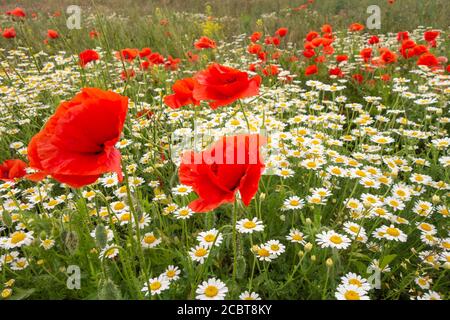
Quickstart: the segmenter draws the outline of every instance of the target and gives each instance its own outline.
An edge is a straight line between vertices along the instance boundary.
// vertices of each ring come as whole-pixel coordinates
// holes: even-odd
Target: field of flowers
[[[205,6],[200,13],[155,8],[136,19],[117,13],[82,9],[81,29],[68,29],[73,11],[8,6],[0,16],[0,299],[337,299],[344,300],[393,299],[416,300],[448,299],[450,294],[449,167],[450,26],[428,25],[406,30],[384,25],[386,32],[368,30],[363,21],[345,20],[345,27],[324,23],[306,30],[297,21],[320,21],[322,1],[308,1],[239,21],[234,16],[216,16],[212,6]],[[384,1],[383,11],[398,5],[393,1]]]

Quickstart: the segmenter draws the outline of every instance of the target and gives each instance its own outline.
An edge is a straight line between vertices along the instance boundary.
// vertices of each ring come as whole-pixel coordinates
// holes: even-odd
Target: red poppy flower
[[[173,70],[171,71],[177,70],[178,66],[178,65],[181,61],[181,59],[179,58],[173,58],[173,57],[169,55],[164,63],[165,69],[168,70]]]
[[[336,61],[339,63],[346,61],[348,61],[348,56],[346,55],[337,55],[336,57]]]
[[[397,55],[393,52],[386,48],[382,49],[384,50],[380,50],[382,53],[380,57],[384,64],[391,64],[396,62],[397,60]]]
[[[13,38],[17,37],[16,36],[16,32],[14,28],[15,27],[10,27],[12,28],[8,28],[4,29],[4,30],[2,34],[3,37],[8,39]]]
[[[254,42],[252,43],[259,41],[262,35],[262,33],[260,32],[254,32],[250,37],[251,42]]]
[[[7,160],[0,164],[0,180],[7,181],[11,181],[17,178],[21,178],[26,175],[26,173],[25,169],[28,165],[23,161],[19,159],[10,159],[12,160]]]
[[[196,83],[193,92],[193,97],[197,100],[206,100],[211,102],[209,104],[212,109],[230,104],[239,99],[251,97],[259,94],[259,88],[261,81],[261,76],[256,76],[250,79],[247,73],[225,66],[215,63],[212,64],[205,70],[198,72],[194,77]]]
[[[216,42],[213,40],[205,36],[203,36],[193,44],[198,49],[212,49],[216,48]]]
[[[189,51],[189,52],[186,53],[187,58],[188,56],[188,61],[192,63],[196,63],[198,61],[199,57],[199,55],[197,54],[195,54]]]
[[[449,74],[450,72],[450,65],[448,65],[446,69]]]
[[[356,32],[364,30],[364,25],[363,25],[359,23],[354,23],[350,25],[349,30],[351,32]]]
[[[259,181],[264,168],[264,164],[260,152],[260,147],[266,143],[266,139],[262,136],[258,135],[240,135],[236,136],[224,137],[216,143],[208,150],[198,153],[190,151],[183,154],[179,172],[180,183],[193,187],[199,198],[190,203],[189,206],[194,212],[206,212],[211,211],[225,203],[231,203],[235,200],[235,196],[238,190],[244,204],[248,206],[258,189]]]
[[[147,57],[148,61],[152,64],[164,64],[165,59],[164,58],[162,55],[156,52],[153,52]]]
[[[432,42],[436,40],[436,39],[440,34],[440,32],[439,31],[435,31],[431,30],[432,31],[426,31],[424,34],[424,39],[428,42]]]
[[[173,109],[176,109],[189,104],[198,105],[201,103],[193,97],[193,91],[195,83],[194,78],[186,78],[176,81],[172,88],[174,94],[166,96],[164,99],[164,103]]]
[[[120,137],[124,124],[128,107],[128,98],[110,91],[105,91],[95,88],[85,88],[71,100],[60,104],[55,113],[48,121],[42,130],[32,138],[28,146],[28,156],[30,167],[39,171],[26,177],[36,182],[49,175],[59,182],[67,184],[72,187],[77,188],[93,183],[105,172],[116,172],[120,181],[122,180],[121,161],[120,152],[114,147]]]
[[[263,50],[262,46],[258,44],[250,44],[248,47],[247,51],[251,54],[257,54]]]
[[[149,48],[143,48],[139,53],[139,57],[142,58],[149,56],[152,52],[153,51]]]
[[[267,65],[262,71],[265,76],[274,76],[278,75],[279,71],[278,67],[275,65]]]
[[[279,28],[275,33],[275,35],[278,35],[280,37],[285,37],[287,35],[288,31],[288,29],[283,27],[284,28]]]
[[[99,60],[100,58],[99,54],[94,50],[90,49],[84,51],[79,54],[80,64],[83,68],[90,62]]]
[[[337,68],[333,68],[329,70],[329,75],[332,76],[343,77],[344,75],[342,71],[339,67],[335,67]]]
[[[52,39],[56,39],[59,38],[59,35],[57,31],[50,29],[47,32],[47,34],[48,38]]]
[[[422,65],[426,66],[431,67],[439,65],[439,62],[437,58],[433,54],[429,53],[423,53],[419,58],[417,62],[417,65]]]
[[[320,36],[319,35],[317,32],[313,31],[309,32],[306,36],[306,40],[310,42],[311,41],[316,38]]]
[[[120,60],[125,60],[129,62],[133,61],[138,55],[139,54],[139,50],[134,48],[126,48],[116,52],[116,57]]]
[[[324,33],[332,34],[331,33],[333,32],[332,27],[332,26],[328,24],[324,24],[321,28],[321,32]]]
[[[318,72],[318,68],[317,65],[310,65],[312,66],[308,66],[305,71],[305,75],[308,76],[315,74],[319,73]]]
[[[134,69],[130,68],[131,69],[127,69],[123,71],[122,71],[120,76],[123,81],[129,80],[135,77],[136,75],[136,71],[135,73]]]
[[[22,18],[26,16],[26,14],[22,8],[17,7],[17,8],[14,9],[10,11],[7,11],[6,14],[9,15],[17,17]]]
[[[364,80],[364,79],[363,75],[359,74],[355,74],[351,76],[353,77],[352,78],[356,81],[361,84]]]
[[[101,34],[94,29],[89,32],[89,37],[92,39],[96,38]]]
[[[368,41],[369,44],[371,45],[378,44],[380,41],[379,37],[374,35],[374,36],[371,37]]]
[[[397,38],[398,42],[402,42],[406,40],[409,40],[409,33],[406,31],[401,31],[403,32],[398,32],[397,34]]]
[[[372,52],[373,52],[372,48],[365,48],[360,51],[360,56],[363,58],[366,63],[369,61],[372,56]]]

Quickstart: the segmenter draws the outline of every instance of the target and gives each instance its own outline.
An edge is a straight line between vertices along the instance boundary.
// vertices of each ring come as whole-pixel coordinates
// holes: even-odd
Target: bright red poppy
[[[275,36],[276,35],[280,37],[285,37],[287,35],[288,31],[288,29],[283,27],[281,28],[280,28],[275,32]]]
[[[11,160],[6,160],[2,163],[0,165],[0,180],[7,181],[12,181],[17,178],[21,178],[26,175],[26,171],[25,170],[27,166],[27,164],[23,161],[19,159],[9,159]]]
[[[358,32],[364,30],[364,25],[363,25],[359,23],[352,23],[349,27],[349,31],[352,32]]]
[[[49,175],[59,182],[64,183],[72,187],[77,188],[94,183],[103,174],[107,172],[116,172],[120,181],[122,180],[121,161],[121,154],[114,146],[119,140],[124,124],[128,107],[128,98],[110,91],[105,91],[95,88],[84,88],[81,93],[77,94],[72,100],[61,103],[60,105],[41,131],[32,138],[28,146],[28,157],[31,168],[38,170],[38,172],[27,176],[30,180],[39,181]]]
[[[428,42],[432,42],[436,40],[436,39],[440,34],[440,32],[438,31],[431,30],[429,31],[424,32],[424,39]]]
[[[164,99],[164,103],[170,107],[170,108],[175,109],[191,104],[195,105],[199,105],[201,102],[193,98],[193,91],[195,83],[194,78],[186,78],[176,81],[172,88],[174,94],[166,96]]]
[[[55,39],[59,38],[59,35],[57,31],[50,29],[47,32],[47,37],[51,39]]]
[[[193,44],[198,49],[212,49],[216,48],[216,42],[213,40],[205,36],[203,36]]]
[[[250,79],[248,73],[232,68],[214,63],[206,69],[197,73],[194,77],[195,85],[193,92],[193,99],[209,101],[209,105],[213,109],[230,104],[239,99],[251,97],[259,94],[259,89],[261,82],[261,76],[256,76]]]
[[[139,57],[142,58],[149,56],[152,52],[152,50],[151,49],[147,47],[148,48],[143,48],[139,53]]]
[[[262,33],[260,32],[254,32],[250,37],[251,42],[253,42],[253,43],[258,41],[262,37]]]
[[[5,14],[10,15],[12,16],[21,18],[26,17],[26,14],[22,8],[16,7],[18,8],[13,9],[13,10],[5,12],[7,13]]]
[[[305,75],[308,76],[313,75],[318,73],[318,69],[317,65],[311,65],[307,67],[305,71]]]
[[[139,50],[135,48],[126,48],[119,51],[115,54],[118,59],[121,60],[125,60],[129,62],[133,61],[139,54]]]
[[[99,54],[94,50],[90,49],[87,49],[79,54],[80,64],[83,68],[90,62],[99,60],[100,58]]]
[[[429,53],[423,53],[419,58],[417,62],[417,65],[422,65],[426,66],[431,67],[439,65],[439,60],[433,54]]]
[[[5,28],[3,31],[2,36],[7,39],[15,38],[16,36],[16,32],[14,28],[15,27],[10,27],[12,28]]]
[[[265,137],[258,135],[240,135],[238,136],[224,137],[217,142],[208,150],[198,153],[191,151],[186,152],[182,155],[182,159],[179,171],[179,178],[181,183],[193,187],[199,198],[190,203],[189,206],[194,212],[208,212],[213,210],[225,203],[233,203],[238,190],[243,202],[247,207],[258,190],[260,177],[265,166],[260,153],[260,147],[266,143]]]

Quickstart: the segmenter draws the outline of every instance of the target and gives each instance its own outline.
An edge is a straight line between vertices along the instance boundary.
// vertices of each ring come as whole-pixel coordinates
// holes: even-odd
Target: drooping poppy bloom
[[[182,159],[179,171],[179,179],[181,184],[191,186],[197,194],[199,198],[190,203],[189,206],[194,212],[208,212],[213,210],[225,203],[232,203],[235,199],[236,193],[239,191],[243,203],[248,206],[258,189],[260,177],[265,166],[260,151],[260,147],[266,143],[265,137],[258,135],[239,135],[237,136],[224,137],[217,142],[208,150],[198,153],[191,151],[186,152],[182,155]]]
[[[0,165],[0,180],[7,181],[12,181],[17,178],[21,178],[26,175],[26,171],[25,170],[27,166],[27,164],[23,161],[19,159],[9,159],[11,160],[6,160],[2,163]]]
[[[275,36],[276,35],[280,37],[285,37],[287,35],[288,31],[288,29],[284,27],[280,28],[275,32]]]
[[[55,39],[59,38],[59,33],[57,31],[50,29],[47,32],[47,37],[51,39]]]
[[[318,73],[318,69],[317,65],[311,65],[307,67],[305,71],[305,75],[308,76],[313,75]]]
[[[194,77],[195,85],[193,92],[193,99],[209,101],[209,105],[213,109],[230,104],[239,99],[251,97],[259,94],[259,89],[261,82],[261,76],[256,76],[250,79],[247,72],[243,72],[239,70],[215,63],[213,63],[206,69],[197,73]]]
[[[2,36],[7,39],[15,38],[16,36],[16,32],[14,28],[15,27],[10,27],[12,28],[5,28],[3,31]]]
[[[194,43],[195,48],[200,49],[212,49],[216,48],[216,42],[213,40],[205,36],[202,36],[201,38]]]
[[[193,98],[193,91],[195,83],[194,78],[186,78],[176,81],[172,88],[174,94],[166,96],[164,99],[164,103],[173,109],[177,109],[183,106],[190,105],[188,104],[199,105],[201,102]]]
[[[26,15],[25,11],[21,8],[18,7],[10,11],[7,11],[6,14],[12,16],[20,18],[22,18],[26,17]]]
[[[28,157],[31,168],[38,170],[38,172],[26,176],[29,180],[38,181],[49,175],[59,182],[64,183],[72,187],[77,188],[94,183],[103,174],[107,172],[116,172],[120,181],[122,180],[121,161],[121,154],[114,146],[119,140],[124,124],[128,107],[128,98],[110,91],[105,91],[95,88],[85,88],[71,100],[61,103],[60,105],[41,131],[32,138],[28,146]]]
[[[90,62],[99,60],[100,58],[99,54],[94,50],[90,49],[88,49],[83,51],[79,54],[80,64],[83,68]]]

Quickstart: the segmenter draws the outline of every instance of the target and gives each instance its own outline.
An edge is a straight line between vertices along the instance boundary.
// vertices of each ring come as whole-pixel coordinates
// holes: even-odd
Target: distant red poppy
[[[283,27],[284,28],[280,28],[275,32],[275,36],[276,35],[280,37],[285,37],[287,35],[288,31],[288,29]]]
[[[209,104],[212,109],[230,104],[239,99],[251,97],[259,94],[259,88],[261,81],[261,76],[256,76],[250,79],[247,73],[225,66],[213,63],[206,69],[197,73],[194,77],[196,83],[193,92],[193,97],[197,100],[203,100],[210,101]]]
[[[7,11],[6,14],[9,15],[20,18],[26,17],[26,14],[22,8],[17,7],[17,8],[14,9],[10,11]]]
[[[3,31],[2,35],[3,37],[8,39],[15,38],[16,36],[16,32],[14,28],[15,27],[10,27],[12,28],[5,28]]]
[[[369,61],[372,56],[373,49],[371,48],[365,48],[360,51],[360,55],[364,60],[367,63]]]
[[[178,66],[178,65],[181,61],[181,59],[177,58],[173,58],[170,54],[165,61],[164,64],[165,69],[168,70],[173,70],[171,71],[177,70]]]
[[[139,53],[139,57],[142,58],[149,56],[152,52],[153,51],[149,48],[143,48]]]
[[[435,41],[440,34],[440,32],[439,31],[429,30],[431,31],[426,31],[424,34],[424,38],[427,42],[431,42]]]
[[[351,76],[353,77],[352,78],[357,82],[361,84],[364,80],[364,79],[363,75],[359,74],[355,74]]]
[[[448,64],[446,69],[449,74],[450,72],[450,64],[449,66]]]
[[[98,32],[94,29],[89,32],[89,37],[92,39],[98,38],[97,37],[101,34]]]
[[[352,32],[358,32],[364,30],[364,25],[363,25],[359,23],[352,23],[349,27],[349,31]]]
[[[337,68],[333,68],[329,70],[329,75],[332,76],[343,77],[344,75],[342,71],[339,67],[335,67]]]
[[[0,180],[7,181],[12,181],[17,178],[21,178],[26,175],[26,171],[25,170],[27,166],[27,164],[23,161],[19,159],[9,159],[11,160],[6,160],[2,163],[0,165]]]
[[[317,65],[311,65],[307,67],[305,71],[305,75],[308,76],[315,74],[319,73],[318,72],[318,68]]]
[[[59,35],[57,31],[50,29],[47,32],[47,37],[51,39],[55,39],[59,38]]]
[[[279,71],[278,67],[275,65],[267,65],[262,71],[265,76],[274,76],[278,75]]]
[[[371,45],[378,44],[380,41],[379,37],[375,35],[371,37],[368,41],[369,44]]]
[[[163,56],[160,54],[156,52],[153,52],[147,57],[148,61],[152,64],[156,64],[156,65],[160,64],[164,64],[165,60]]]
[[[128,107],[128,98],[110,91],[105,91],[95,88],[85,88],[71,100],[61,103],[54,114],[48,121],[42,130],[32,138],[28,146],[28,155],[30,167],[39,171],[26,177],[37,182],[49,175],[59,182],[67,184],[72,187],[77,188],[94,183],[103,174],[107,172],[116,172],[120,181],[122,180],[121,161],[121,154],[114,146],[119,140],[124,124]]]
[[[199,55],[197,54],[195,54],[189,51],[189,52],[186,53],[187,58],[188,56],[188,61],[192,63],[196,63],[198,61],[199,57]]]
[[[324,33],[329,33],[329,34],[333,32],[332,27],[332,26],[328,24],[324,24],[321,28],[321,32]]]
[[[120,60],[125,60],[129,62],[133,61],[139,54],[139,50],[135,48],[126,48],[116,52],[115,56]]]
[[[100,58],[99,54],[94,50],[90,49],[87,49],[79,54],[80,64],[83,68],[84,67],[90,62],[99,60]]]
[[[212,49],[216,48],[216,42],[213,40],[205,36],[203,36],[193,44],[198,49]]]
[[[391,64],[396,62],[397,60],[397,55],[393,52],[386,48],[383,49],[385,50],[379,50],[382,52],[380,57],[383,63],[386,64]]]
[[[264,163],[260,153],[260,147],[266,143],[265,137],[258,135],[242,135],[236,136],[224,137],[217,142],[208,150],[198,153],[190,151],[183,154],[181,164],[179,170],[179,179],[181,183],[192,187],[199,197],[188,205],[194,212],[208,212],[213,210],[225,203],[232,203],[235,199],[236,193],[239,192],[243,202],[247,207],[258,190],[259,182],[264,167]]]
[[[409,38],[409,33],[406,31],[401,31],[403,32],[398,32],[397,35],[397,39],[399,42],[403,42],[404,40],[408,40]]]
[[[306,36],[306,40],[308,41],[311,41],[316,38],[320,36],[319,35],[317,32],[313,31],[309,32]]]
[[[307,49],[309,50],[304,50],[302,54],[303,54],[303,56],[309,59],[313,57],[316,54],[314,50],[313,50]]]
[[[131,69],[127,69],[123,71],[122,71],[120,76],[123,81],[126,81],[131,79],[135,77],[136,75],[136,71],[135,73],[134,69],[130,68]]]
[[[255,43],[255,42],[259,41],[262,36],[262,33],[260,32],[254,32],[250,37],[251,42]]]
[[[186,78],[176,81],[172,87],[174,94],[166,96],[164,99],[164,103],[170,107],[170,108],[175,109],[191,104],[195,105],[199,105],[201,102],[193,98],[193,91],[195,83],[194,78]]]
[[[252,44],[249,45],[247,51],[251,54],[257,54],[263,50],[262,46],[261,45],[252,43]]]
[[[344,61],[348,61],[348,56],[346,55],[338,55],[336,56],[336,60],[339,64],[340,63]]]
[[[387,82],[391,80],[391,76],[388,74],[384,74],[381,76],[381,80],[385,82]]]

